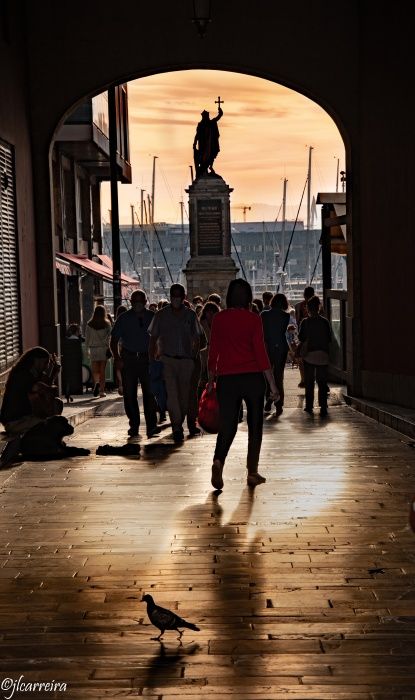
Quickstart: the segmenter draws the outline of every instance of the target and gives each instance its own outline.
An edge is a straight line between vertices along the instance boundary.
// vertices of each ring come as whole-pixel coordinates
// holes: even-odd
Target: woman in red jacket
[[[265,482],[265,478],[258,473],[258,464],[262,440],[263,418],[263,406],[266,385],[264,375],[269,383],[271,391],[270,398],[277,401],[279,396],[264,343],[263,330],[260,316],[251,312],[252,290],[248,282],[242,279],[236,279],[231,282],[228,289],[226,300],[227,309],[215,315],[212,323],[208,362],[209,384],[212,388],[214,377],[217,377],[217,393],[219,405],[220,425],[212,468],[212,486],[218,490],[223,488],[222,470],[227,455],[237,431],[239,414],[243,400],[247,408],[248,443],[247,467],[248,471],[247,484],[252,487]]]

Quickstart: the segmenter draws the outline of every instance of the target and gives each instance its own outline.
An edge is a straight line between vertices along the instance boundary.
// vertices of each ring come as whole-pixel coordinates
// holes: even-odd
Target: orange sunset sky
[[[184,198],[186,214],[188,208],[185,190],[190,184],[190,166],[193,162],[192,143],[202,109],[209,110],[211,118],[217,114],[216,100],[219,94],[223,102],[224,115],[219,123],[221,150],[214,163],[214,168],[234,190],[231,196],[231,217],[233,221],[244,221],[241,205],[252,206],[246,213],[246,221],[276,220],[282,202],[283,178],[287,177],[287,218],[295,218],[307,175],[308,159],[308,146],[313,146],[312,179],[312,196],[320,192],[334,192],[336,185],[337,157],[340,162],[340,170],[344,170],[344,145],[337,127],[329,115],[317,104],[300,94],[283,86],[255,77],[222,71],[190,70],[156,75],[129,82],[129,113],[130,147],[133,181],[132,185],[119,185],[120,224],[131,222],[131,203],[140,212],[140,188],[151,194],[153,158],[156,154],[155,221],[180,222],[180,199]],[[107,222],[110,206],[109,185],[105,182],[102,186],[102,217]],[[299,218],[306,220],[306,194]]]

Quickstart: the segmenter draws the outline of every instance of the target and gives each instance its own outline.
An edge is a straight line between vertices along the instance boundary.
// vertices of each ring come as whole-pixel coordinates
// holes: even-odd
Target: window
[[[20,313],[19,304],[19,283],[18,274],[16,220],[15,213],[15,190],[13,149],[7,144],[0,140],[0,372],[9,368],[19,357],[21,349]]]

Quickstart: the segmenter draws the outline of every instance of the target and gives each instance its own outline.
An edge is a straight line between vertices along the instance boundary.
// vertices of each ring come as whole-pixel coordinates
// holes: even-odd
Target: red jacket
[[[270,365],[264,341],[262,321],[259,315],[244,309],[228,309],[214,315],[212,323],[208,362],[208,368],[215,375],[222,375],[261,372],[270,368]]]

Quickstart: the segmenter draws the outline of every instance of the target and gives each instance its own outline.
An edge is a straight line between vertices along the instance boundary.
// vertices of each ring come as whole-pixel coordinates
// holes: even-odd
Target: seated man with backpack
[[[61,368],[55,356],[50,354],[45,348],[37,346],[26,351],[19,359],[10,372],[6,385],[0,415],[0,419],[4,426],[9,440],[1,453],[0,462],[1,467],[7,466],[21,451],[24,456],[34,450],[36,454],[51,458],[62,454],[62,436],[71,434],[73,431],[66,418],[60,415],[63,409],[63,402],[58,396],[58,388],[55,382]]]

